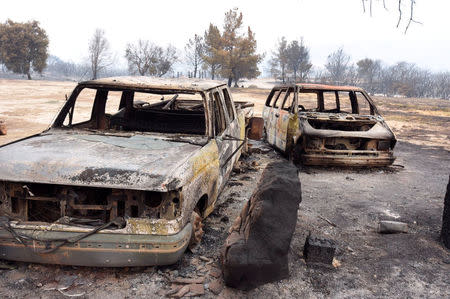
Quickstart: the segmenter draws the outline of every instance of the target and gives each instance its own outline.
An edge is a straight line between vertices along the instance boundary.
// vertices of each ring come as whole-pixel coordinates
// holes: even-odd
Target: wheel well
[[[206,194],[204,194],[199,200],[196,205],[195,210],[199,212],[200,216],[204,217],[204,213],[206,209],[208,200],[208,195]]]

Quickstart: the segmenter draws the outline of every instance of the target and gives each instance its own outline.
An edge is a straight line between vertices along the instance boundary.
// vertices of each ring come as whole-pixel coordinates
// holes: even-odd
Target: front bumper
[[[307,151],[301,155],[302,164],[314,166],[336,166],[359,167],[382,167],[391,165],[395,160],[395,158],[392,151],[377,151],[355,150],[334,150],[316,151]]]
[[[132,234],[106,233],[100,232],[92,235],[73,244],[67,244],[49,253],[38,253],[43,249],[48,248],[45,243],[37,241],[27,241],[25,246],[15,239],[6,231],[0,228],[0,258],[6,260],[53,264],[104,267],[147,266],[172,264],[179,260],[187,247],[192,233],[192,227],[189,222],[178,234],[163,236],[143,234]],[[27,229],[15,229],[22,234],[31,235],[40,239],[53,239],[70,238],[80,234],[76,232],[56,231],[38,231]],[[59,242],[46,242],[48,246],[53,247]]]

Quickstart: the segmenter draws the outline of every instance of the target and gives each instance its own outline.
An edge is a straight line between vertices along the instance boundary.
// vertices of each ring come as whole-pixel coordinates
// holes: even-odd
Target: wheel
[[[300,163],[301,155],[301,149],[299,145],[297,143],[288,153],[288,158],[292,163],[296,164]]]
[[[190,239],[188,247],[191,250],[197,247],[201,242],[203,234],[204,234],[202,220],[201,216],[195,211],[193,211],[191,219],[192,229],[191,239]]]

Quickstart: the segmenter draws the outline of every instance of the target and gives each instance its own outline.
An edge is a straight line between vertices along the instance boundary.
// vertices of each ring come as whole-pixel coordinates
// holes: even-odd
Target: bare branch
[[[410,17],[404,33],[406,34],[407,30],[408,30],[411,23],[411,22],[415,23],[422,24],[421,22],[414,20],[414,10],[415,0],[410,0],[411,5],[410,8]]]
[[[397,25],[396,27],[398,28],[400,24],[402,17],[402,13],[401,4],[402,0],[399,0],[398,8],[399,12],[399,16]]]

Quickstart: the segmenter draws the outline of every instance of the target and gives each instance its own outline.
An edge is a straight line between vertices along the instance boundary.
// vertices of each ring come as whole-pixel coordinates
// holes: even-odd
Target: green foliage
[[[203,39],[204,38],[199,35],[195,34],[193,38],[189,39],[188,42],[185,47],[186,58],[188,63],[194,68],[193,75],[194,78],[196,78],[198,69],[203,62],[203,56],[204,46]]]
[[[39,26],[39,22],[35,21],[31,21],[26,23],[18,23],[8,20],[4,24],[0,24],[0,62],[4,64],[7,69],[15,73],[26,74],[29,80],[31,78],[30,71],[33,70],[40,73],[45,69],[48,55],[48,45],[49,41],[46,32]]]
[[[256,54],[257,44],[255,36],[249,26],[246,33],[241,33],[241,28],[243,24],[243,15],[236,8],[225,13],[224,25],[222,35],[216,26],[211,24],[205,33],[204,40],[204,46],[203,61],[211,70],[213,80],[217,70],[223,77],[228,78],[229,87],[234,80],[236,86],[240,78],[255,78],[260,74],[257,65],[262,59],[262,55]]]
[[[233,9],[225,13],[224,30],[222,35],[223,49],[220,53],[222,59],[221,75],[226,78],[228,78],[228,84],[230,87],[233,80],[236,88],[238,81],[242,78],[255,78],[260,74],[257,65],[262,59],[262,55],[256,54],[257,42],[253,33],[249,26],[247,29],[247,34],[241,34],[240,30],[243,23],[242,21],[243,17],[242,13],[238,13],[238,9]]]
[[[285,37],[283,36],[278,42],[276,50],[273,54],[272,58],[271,58],[270,62],[271,70],[270,68],[271,73],[275,78],[280,77],[281,77],[283,83],[285,83],[287,66],[288,61],[287,48],[287,41]]]
[[[205,31],[204,37],[203,54],[202,52],[203,65],[210,69],[212,79],[216,78],[215,77],[216,71],[220,68],[221,64],[221,57],[220,53],[223,49],[221,33],[217,26],[210,24],[208,30]]]
[[[299,43],[297,40],[292,41],[288,46],[286,51],[287,53],[287,63],[289,70],[293,71],[294,77],[294,82],[297,82],[297,74],[302,82],[306,79],[311,69],[312,65],[310,62],[309,54],[309,50],[304,44],[303,39],[301,39]]]

